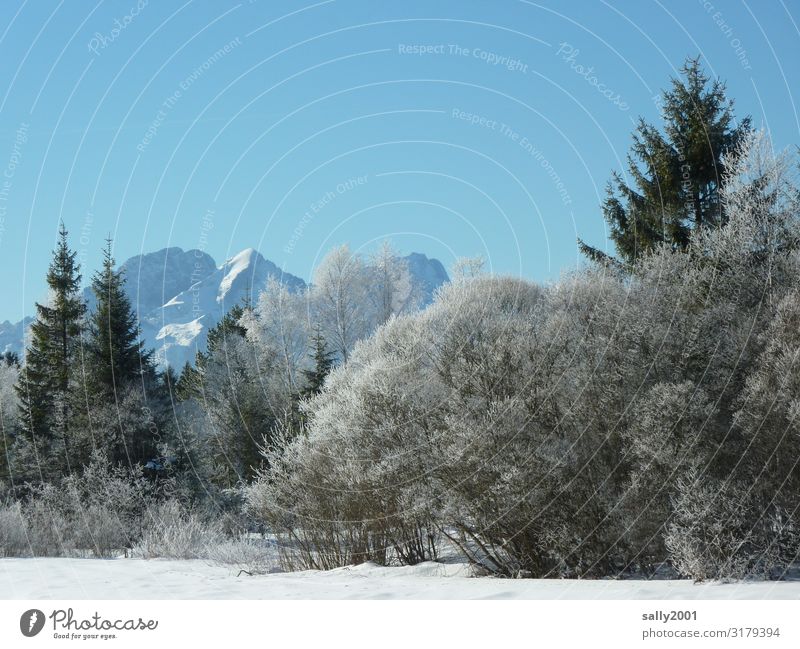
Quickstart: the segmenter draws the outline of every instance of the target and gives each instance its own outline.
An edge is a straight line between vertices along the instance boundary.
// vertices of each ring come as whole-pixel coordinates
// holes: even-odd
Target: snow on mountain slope
[[[33,321],[33,317],[27,317],[20,321],[15,323],[8,321],[0,322],[0,353],[11,352],[15,352],[22,358],[23,346],[23,341],[26,330]]]
[[[219,285],[219,290],[217,298],[218,301],[223,301],[233,287],[238,277],[247,271],[260,256],[254,249],[248,248],[233,257],[227,261],[223,268],[225,274]]]
[[[199,321],[203,318],[199,318],[188,323],[182,324],[168,324],[161,328],[156,336],[156,340],[167,341],[171,342],[173,345],[188,346],[201,334],[204,325]]]
[[[254,301],[271,276],[286,284],[291,291],[302,290],[305,286],[305,281],[283,271],[251,247],[232,257],[201,280],[195,282],[163,304],[143,316],[141,322],[146,346],[155,348],[157,362],[179,368],[187,362],[193,362],[196,352],[204,349],[208,330],[218,323],[229,309],[247,299]]]
[[[141,318],[216,270],[216,264],[213,258],[203,251],[194,249],[185,251],[177,247],[170,247],[154,252],[134,256],[125,261],[120,267],[126,279],[125,290],[135,311]],[[95,307],[95,297],[90,287],[86,287],[82,293],[90,311]]]

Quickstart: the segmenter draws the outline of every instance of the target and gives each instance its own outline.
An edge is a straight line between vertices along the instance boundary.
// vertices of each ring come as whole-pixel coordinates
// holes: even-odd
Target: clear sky
[[[636,117],[659,122],[655,96],[688,56],[700,55],[708,72],[725,80],[739,116],[752,115],[755,125],[769,129],[778,148],[799,144],[800,4],[797,0],[594,0],[302,1],[121,0],[113,2],[37,0],[3,0],[0,33],[0,273],[3,279],[0,319],[18,320],[44,297],[44,278],[59,219],[63,219],[88,271],[97,268],[105,236],[113,235],[117,260],[168,246],[204,249],[220,263],[243,248],[254,247],[288,271],[306,278],[324,251],[342,242],[367,251],[388,235],[403,252],[421,251],[450,265],[456,257],[483,254],[493,270],[548,282],[580,262],[575,237],[603,246],[607,235],[599,206],[610,171],[622,168]]]

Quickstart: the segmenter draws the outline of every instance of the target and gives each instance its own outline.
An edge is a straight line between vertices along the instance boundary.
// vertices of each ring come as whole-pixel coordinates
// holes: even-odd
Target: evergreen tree
[[[206,351],[197,351],[195,358],[195,367],[187,362],[184,366],[176,385],[176,391],[178,399],[185,400],[192,398],[203,400],[203,377],[211,359],[215,355],[224,355],[226,350],[226,344],[234,339],[245,339],[247,330],[239,323],[248,305],[241,305],[237,304],[231,308],[215,326],[209,329],[206,342]]]
[[[687,60],[682,69],[683,79],[672,79],[672,87],[662,93],[664,132],[640,118],[633,136],[634,142],[627,161],[632,184],[626,183],[618,172],[613,173],[602,209],[620,260],[616,260],[579,240],[580,249],[593,260],[631,266],[637,258],[664,242],[674,249],[685,249],[689,244],[691,231],[706,227],[719,227],[726,222],[725,208],[719,198],[725,171],[723,160],[750,131],[750,117],[746,118],[736,127],[734,123],[733,102],[726,98],[724,82],[710,80],[700,68],[699,58]]]
[[[247,339],[247,332],[241,321],[251,307],[246,304],[233,307],[207,334],[207,351],[196,353],[196,367],[184,366],[177,391],[184,401],[195,400],[203,410],[208,428],[205,448],[213,473],[212,480],[217,486],[228,488],[251,480],[261,465],[260,444],[271,435],[276,417],[272,405],[273,397],[271,392],[277,384],[263,379],[263,373],[271,373],[273,368],[260,365],[256,356],[256,351]]]
[[[303,390],[302,396],[307,397],[312,397],[320,392],[324,383],[325,379],[332,369],[335,362],[335,353],[328,349],[327,344],[319,326],[317,324],[312,341],[313,351],[311,355],[314,364],[312,368],[302,372],[306,379],[306,385]]]
[[[176,383],[174,393],[178,401],[185,401],[197,396],[200,392],[200,374],[198,370],[187,361],[184,366]],[[196,361],[200,356],[202,352],[198,352],[196,356]]]
[[[45,464],[51,471],[57,471],[61,463],[55,458],[45,459],[50,452],[56,453],[68,463],[71,427],[75,412],[71,393],[80,368],[76,362],[82,328],[82,321],[86,308],[80,293],[81,278],[75,252],[69,249],[67,238],[67,231],[62,223],[59,229],[58,240],[46,278],[50,294],[47,305],[36,304],[37,316],[31,327],[31,341],[26,353],[25,364],[16,387],[20,403],[20,432],[30,443],[39,464],[39,477],[43,477],[41,469]]]
[[[91,316],[88,347],[89,357],[87,379],[96,394],[113,399],[117,389],[145,376],[153,378],[152,352],[143,350],[144,344],[139,338],[138,321],[124,288],[125,279],[121,271],[115,271],[111,248],[111,242],[109,238],[104,254],[102,269],[92,277],[92,290],[96,297],[96,307]]]
[[[139,337],[138,321],[124,288],[125,280],[123,273],[116,271],[109,238],[104,254],[102,269],[93,276],[92,289],[96,297],[96,307],[90,318],[86,360],[86,390],[90,403],[88,428],[98,433],[112,462],[130,465],[147,461],[156,451],[154,439],[159,427],[165,391],[156,374],[151,351],[143,349],[144,344]],[[97,444],[95,433],[93,444]]]
[[[0,363],[8,367],[20,367],[20,361],[19,356],[16,352],[10,351],[5,351],[0,357]]]

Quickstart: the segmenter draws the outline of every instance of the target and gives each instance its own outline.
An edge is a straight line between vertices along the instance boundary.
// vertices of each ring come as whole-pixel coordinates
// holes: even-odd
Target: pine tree
[[[306,379],[306,385],[303,390],[302,396],[307,397],[312,397],[320,392],[324,383],[325,379],[332,369],[335,362],[335,354],[327,348],[327,344],[319,326],[317,325],[311,342],[313,351],[311,355],[314,365],[312,369],[301,371]]]
[[[684,250],[689,244],[691,231],[706,227],[719,227],[726,222],[725,208],[719,197],[725,171],[723,160],[751,130],[749,117],[734,125],[733,102],[726,98],[724,82],[710,80],[701,69],[699,58],[687,60],[681,71],[684,79],[672,79],[672,87],[662,93],[664,132],[640,118],[633,138],[634,142],[627,161],[632,184],[626,183],[618,172],[614,172],[607,188],[607,197],[602,206],[620,261],[579,240],[580,249],[591,259],[630,267],[639,257],[662,243]]]
[[[144,343],[140,340],[138,321],[124,288],[125,279],[121,271],[115,271],[111,248],[112,243],[109,238],[104,254],[102,269],[93,276],[92,289],[96,297],[96,307],[91,316],[88,347],[89,353],[87,380],[94,393],[112,400],[119,388],[145,376],[153,378],[152,352],[144,350]]]
[[[194,399],[203,400],[203,382],[205,371],[214,355],[225,355],[227,343],[235,339],[244,339],[246,335],[246,330],[239,322],[249,306],[237,304],[230,309],[217,324],[209,329],[206,342],[206,351],[197,351],[195,358],[195,367],[186,362],[176,383],[176,393],[179,400]]]
[[[86,308],[80,293],[81,278],[75,252],[70,250],[67,240],[67,231],[62,223],[59,229],[58,241],[46,278],[50,294],[47,305],[36,304],[37,316],[31,327],[31,341],[26,353],[25,364],[16,387],[20,403],[20,432],[30,443],[39,463],[39,475],[44,464],[49,464],[48,469],[57,472],[59,460],[45,457],[52,452],[69,455],[70,427],[75,411],[71,394],[80,365],[76,362],[82,328],[82,321]],[[63,448],[54,448],[58,444],[63,444]]]
[[[227,339],[233,336],[238,336],[244,338],[246,335],[246,329],[239,323],[249,305],[246,302],[244,305],[236,304],[224,315],[220,322],[209,330],[207,338],[207,353],[210,354],[216,351],[224,349]]]
[[[266,381],[262,372],[269,372],[270,368],[259,365],[254,347],[247,341],[247,330],[241,323],[242,318],[249,313],[250,306],[246,303],[232,307],[219,322],[208,331],[206,352],[197,352],[195,367],[185,365],[178,383],[178,395],[181,400],[195,400],[204,412],[208,433],[205,443],[206,456],[212,467],[212,482],[226,489],[252,479],[262,462],[260,446],[273,428],[275,417],[270,401],[270,395],[273,385],[271,381]]]
[[[158,379],[152,359],[152,351],[143,349],[144,344],[140,339],[137,319],[124,288],[125,279],[121,271],[115,271],[112,250],[112,243],[109,238],[105,251],[102,268],[92,278],[92,289],[96,297],[96,306],[90,317],[86,359],[86,393],[89,398],[87,429],[93,431],[92,446],[101,443],[112,462],[131,465],[148,461],[156,452],[156,435],[160,427],[166,392]]]
[[[20,367],[20,361],[19,356],[16,352],[12,351],[7,351],[0,355],[0,364],[10,367]]]

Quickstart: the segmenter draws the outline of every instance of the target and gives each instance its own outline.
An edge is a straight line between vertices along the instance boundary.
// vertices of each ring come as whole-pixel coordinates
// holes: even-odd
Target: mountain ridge
[[[245,299],[253,299],[272,276],[293,292],[307,288],[307,281],[283,270],[252,247],[246,248],[218,265],[210,255],[198,249],[184,250],[178,247],[170,247],[133,256],[118,267],[126,276],[125,289],[141,327],[141,334],[147,348],[154,348],[158,364],[181,368],[186,362],[193,363],[197,351],[205,349],[207,333],[231,307]],[[436,289],[449,280],[446,270],[439,260],[414,252],[402,258],[407,261],[412,278],[419,286],[423,296],[423,305],[430,304]],[[34,318],[28,315],[16,324],[9,321],[0,323],[0,352],[11,351],[23,356],[26,332]],[[93,309],[96,302],[90,287],[84,287],[82,293],[89,309]]]

